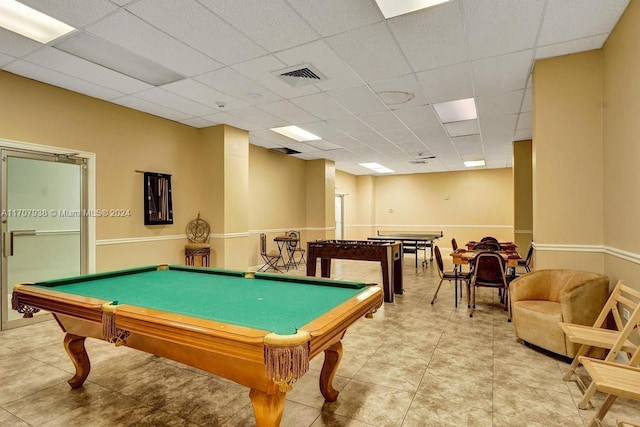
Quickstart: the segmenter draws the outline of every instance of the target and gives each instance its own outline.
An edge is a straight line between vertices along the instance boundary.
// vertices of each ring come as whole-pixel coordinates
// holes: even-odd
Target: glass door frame
[[[5,140],[0,139],[0,148],[2,163],[2,174],[0,178],[0,209],[6,209],[7,195],[7,156],[13,156],[37,160],[65,162],[79,164],[81,168],[81,203],[83,208],[90,212],[95,211],[95,153],[74,151],[58,147],[48,146]],[[83,216],[81,223],[81,245],[80,250],[81,254],[80,267],[83,274],[96,272],[96,228],[95,217],[89,216]],[[7,237],[7,224],[5,220],[0,218],[1,227],[0,244],[2,250],[0,268],[0,291],[4,296],[7,292],[9,287],[7,281],[7,259],[4,252],[8,249],[6,242]],[[47,320],[51,316],[34,316],[34,318],[8,321],[7,304],[3,297],[0,306],[0,330],[9,329]]]

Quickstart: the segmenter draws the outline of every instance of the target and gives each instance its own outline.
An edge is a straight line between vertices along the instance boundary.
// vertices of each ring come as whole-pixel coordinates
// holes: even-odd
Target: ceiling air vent
[[[273,147],[275,148],[271,148],[268,150],[275,152],[288,155],[297,154],[301,153],[300,152],[286,147]]]
[[[303,64],[277,71],[273,74],[275,75],[293,87],[298,87],[315,83],[327,80],[327,77],[322,74],[319,70],[310,64]]]

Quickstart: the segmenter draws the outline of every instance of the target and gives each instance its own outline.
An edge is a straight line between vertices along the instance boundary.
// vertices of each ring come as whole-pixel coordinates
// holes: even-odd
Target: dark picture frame
[[[153,172],[144,172],[144,225],[160,225],[173,224],[172,194],[171,183],[171,175]]]

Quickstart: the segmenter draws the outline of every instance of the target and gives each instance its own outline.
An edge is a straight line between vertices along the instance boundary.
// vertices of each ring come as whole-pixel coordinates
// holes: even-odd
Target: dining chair
[[[473,246],[473,250],[480,251],[499,251],[500,247],[499,243],[492,242],[488,241],[482,242],[482,241],[478,243],[477,243]]]
[[[458,249],[458,245],[456,240],[457,239],[453,238],[451,239],[452,249],[454,251],[456,251]]]
[[[476,307],[476,287],[486,287],[495,288],[502,291],[501,298],[508,313],[508,321],[511,322],[511,314],[508,291],[508,283],[505,271],[505,262],[502,256],[494,251],[485,251],[479,253],[473,261],[473,266],[471,279],[469,283],[468,296],[469,317],[473,317],[473,314]]]
[[[301,264],[301,263],[305,263],[305,256],[306,250],[301,245],[300,236],[300,232],[294,230],[288,232],[289,236],[298,240],[295,242],[291,242],[293,245],[291,253],[293,257],[294,263],[297,266]],[[295,254],[298,254],[300,256],[296,262]]]
[[[481,239],[480,242],[489,242],[497,244],[499,247],[500,245],[500,244],[497,238],[490,236],[486,236]]]
[[[533,253],[533,244],[531,243],[530,245],[526,256],[525,259],[519,260],[518,261],[518,267],[524,267],[524,268],[527,273],[531,272],[531,268],[530,267],[532,259]]]
[[[578,405],[580,409],[589,409],[590,401],[596,390],[596,384],[593,382],[587,387],[575,373],[576,369],[581,363],[581,357],[586,355],[593,349],[603,349],[608,351],[605,361],[613,361],[622,352],[633,353],[638,351],[638,342],[640,342],[640,291],[626,286],[624,281],[619,280],[592,327],[570,323],[559,322],[560,326],[570,341],[581,346],[562,380],[567,381],[574,379],[584,393],[581,401]],[[608,322],[612,317],[616,329],[608,329]],[[625,324],[624,317],[629,317]],[[629,315],[622,316],[625,312]]]
[[[283,260],[281,254],[275,251],[267,252],[266,234],[262,233],[260,235],[260,254],[263,259],[265,263],[257,272],[265,272],[271,269],[281,272],[281,271],[278,267],[278,263]]]
[[[456,275],[456,270],[450,271],[445,271],[442,256],[440,250],[438,246],[434,246],[434,256],[435,256],[438,269],[438,273],[440,277],[440,281],[433,296],[431,303],[432,305],[436,301],[437,295],[442,284],[444,280],[448,280],[449,282],[454,281],[454,286],[456,279],[460,280],[460,296],[462,296],[462,282],[468,283],[469,277],[469,273],[464,274],[458,271]]]

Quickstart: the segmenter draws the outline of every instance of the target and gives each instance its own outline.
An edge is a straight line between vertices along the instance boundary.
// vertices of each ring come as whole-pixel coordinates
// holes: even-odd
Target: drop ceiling
[[[45,45],[0,28],[0,69],[197,128],[226,124],[249,131],[250,143],[262,147],[295,150],[299,159],[333,159],[337,169],[360,176],[373,173],[358,163],[378,162],[400,174],[464,170],[465,160],[485,159],[487,169],[512,166],[512,141],[531,139],[531,74],[535,60],[601,48],[630,0],[454,0],[438,6],[385,20],[374,0],[138,0],[20,0],[24,3],[78,29],[65,38],[90,33],[185,77],[180,80],[156,87],[54,48],[60,39]],[[474,97],[479,117],[474,120],[443,125],[432,104]],[[300,66],[309,67],[322,78],[295,86],[280,78],[278,71]],[[294,124],[319,136],[321,141],[296,142],[269,129]]]

